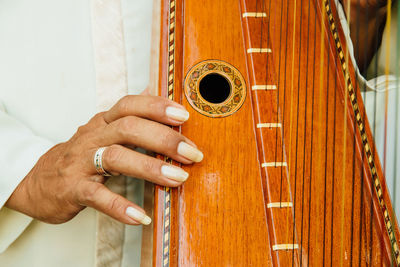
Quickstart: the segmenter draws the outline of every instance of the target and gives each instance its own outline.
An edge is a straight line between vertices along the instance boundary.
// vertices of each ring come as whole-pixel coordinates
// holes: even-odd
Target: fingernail
[[[171,107],[171,106],[166,108],[166,115],[172,119],[184,122],[184,121],[188,120],[189,116],[189,112],[185,110],[179,108]]]
[[[177,151],[178,153],[179,154],[195,162],[199,162],[202,161],[203,157],[203,153],[201,151],[183,141],[179,143]]]
[[[180,182],[184,182],[188,178],[189,174],[182,169],[178,167],[169,166],[167,165],[163,165],[161,168],[161,170],[162,174],[170,179]]]
[[[149,225],[151,222],[152,221],[150,217],[149,217],[145,214],[138,210],[132,207],[128,207],[126,210],[126,215],[135,220],[143,224],[144,225]]]

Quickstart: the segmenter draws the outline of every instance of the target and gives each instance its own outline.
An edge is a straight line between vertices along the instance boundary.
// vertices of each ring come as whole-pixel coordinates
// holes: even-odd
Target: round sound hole
[[[195,110],[201,114],[209,117],[218,118],[229,116],[238,111],[244,102],[246,97],[246,84],[244,79],[240,72],[233,66],[226,62],[219,60],[205,60],[192,67],[188,72],[185,78],[184,85],[185,95],[188,102]]]
[[[221,103],[227,100],[231,93],[231,87],[229,81],[223,76],[217,73],[212,73],[204,76],[201,80],[199,84],[199,91],[201,96],[208,102],[216,104]]]

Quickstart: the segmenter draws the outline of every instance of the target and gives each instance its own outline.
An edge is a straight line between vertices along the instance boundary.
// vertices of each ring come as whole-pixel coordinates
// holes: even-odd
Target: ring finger
[[[169,186],[173,187],[178,186],[188,178],[188,173],[176,166],[174,166],[163,161],[140,153],[120,145],[111,145],[104,150],[102,161],[103,168],[108,172],[116,175],[121,174],[133,177],[141,178],[160,185]]]

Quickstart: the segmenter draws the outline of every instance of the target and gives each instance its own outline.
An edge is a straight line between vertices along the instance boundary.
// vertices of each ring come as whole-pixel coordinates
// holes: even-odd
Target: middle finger
[[[169,127],[156,122],[133,116],[128,116],[117,120],[107,125],[103,128],[97,131],[97,138],[96,142],[100,147],[105,146],[109,146],[113,144],[128,145],[134,145],[157,153],[162,154],[182,163],[187,164],[194,162],[200,162],[203,158],[203,153],[197,149],[194,143],[179,133]]]

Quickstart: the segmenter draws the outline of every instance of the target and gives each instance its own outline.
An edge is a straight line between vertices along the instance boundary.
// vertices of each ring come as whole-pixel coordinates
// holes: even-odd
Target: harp
[[[184,185],[176,189],[155,186],[154,202],[153,266],[394,266],[400,266],[399,241],[399,229],[364,107],[359,86],[337,12],[337,2],[325,0],[291,0],[287,1],[237,0],[214,1],[166,0],[161,3],[160,57],[159,89],[160,95],[184,104],[192,117],[178,130],[198,145],[206,156],[202,163],[183,167],[191,176]]]

